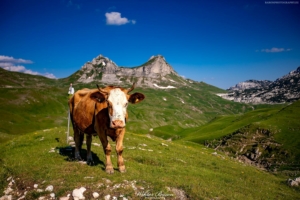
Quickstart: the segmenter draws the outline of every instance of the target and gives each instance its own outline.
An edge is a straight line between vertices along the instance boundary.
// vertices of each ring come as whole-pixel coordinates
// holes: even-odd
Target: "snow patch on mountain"
[[[160,86],[156,85],[158,84],[152,84],[156,87],[162,89],[173,89],[177,87],[171,86],[166,86],[168,87]]]

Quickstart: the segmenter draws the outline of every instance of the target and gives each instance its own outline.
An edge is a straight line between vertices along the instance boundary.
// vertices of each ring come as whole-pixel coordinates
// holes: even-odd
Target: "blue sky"
[[[174,0],[48,0],[0,0],[0,67],[11,70],[57,78],[64,78],[78,70],[88,61],[101,54],[112,59],[118,66],[133,67],[138,66],[144,63],[153,55],[163,55],[171,66],[182,76],[198,81],[203,81],[209,84],[225,89],[239,82],[251,79],[262,80],[275,80],[300,66],[300,6],[299,1],[288,1],[232,0],[226,1]]]

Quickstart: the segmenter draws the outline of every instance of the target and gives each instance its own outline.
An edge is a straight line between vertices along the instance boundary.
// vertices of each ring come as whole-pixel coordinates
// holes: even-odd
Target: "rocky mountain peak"
[[[239,83],[234,86],[229,88],[229,93],[225,94],[217,94],[223,98],[237,102],[252,103],[282,103],[295,101],[300,99],[300,66],[298,68],[279,78],[274,81],[263,81],[251,80]]]
[[[180,77],[171,66],[167,63],[165,58],[161,55],[151,56],[149,60],[145,63],[139,66],[135,67],[118,67],[117,64],[108,58],[102,55],[99,55],[92,60],[84,64],[81,68],[79,72],[77,72],[78,82],[89,83],[94,81],[98,82],[102,82],[106,84],[119,84],[123,82],[128,83],[132,82],[133,78],[137,81],[151,87],[156,83],[162,80],[165,80],[165,76],[170,75],[174,75]]]
[[[246,80],[248,81],[241,82],[237,84],[236,85],[229,88],[228,90],[233,91],[238,90],[242,90],[254,88],[262,88],[267,86],[272,83],[272,81],[266,80],[261,80],[263,81],[257,80]]]

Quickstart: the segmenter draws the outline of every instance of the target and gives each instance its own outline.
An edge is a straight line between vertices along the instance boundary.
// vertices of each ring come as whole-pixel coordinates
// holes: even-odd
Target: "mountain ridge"
[[[173,68],[168,64],[163,56],[159,55],[155,56],[151,56],[149,60],[143,64],[139,66],[130,68],[128,67],[119,66],[113,61],[107,57],[102,56],[104,55],[99,55],[91,61],[87,62],[83,65],[79,71],[75,72],[72,76],[77,76],[73,81],[80,83],[90,83],[95,81],[100,82],[107,84],[133,84],[131,83],[136,82],[140,85],[151,87],[155,87],[155,84],[159,84],[164,81],[170,82],[165,76],[174,76],[179,78],[183,80]]]
[[[263,80],[263,81],[254,80],[250,80],[243,82],[241,82],[233,86],[228,89],[228,93],[221,93],[217,95],[225,99],[237,102],[250,103],[258,104],[263,103],[273,104],[274,103],[279,103],[292,102],[300,99],[300,66],[298,68],[279,78],[274,81]]]

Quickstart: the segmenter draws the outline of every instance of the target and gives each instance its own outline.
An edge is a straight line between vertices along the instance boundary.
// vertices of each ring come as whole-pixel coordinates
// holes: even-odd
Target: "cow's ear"
[[[98,91],[97,92],[93,92],[90,96],[91,99],[97,102],[101,102],[100,103],[105,101],[105,95],[101,93]]]
[[[144,94],[140,93],[133,93],[135,94],[131,94],[128,100],[130,103],[135,104],[141,102],[143,100],[144,100],[145,97]]]

